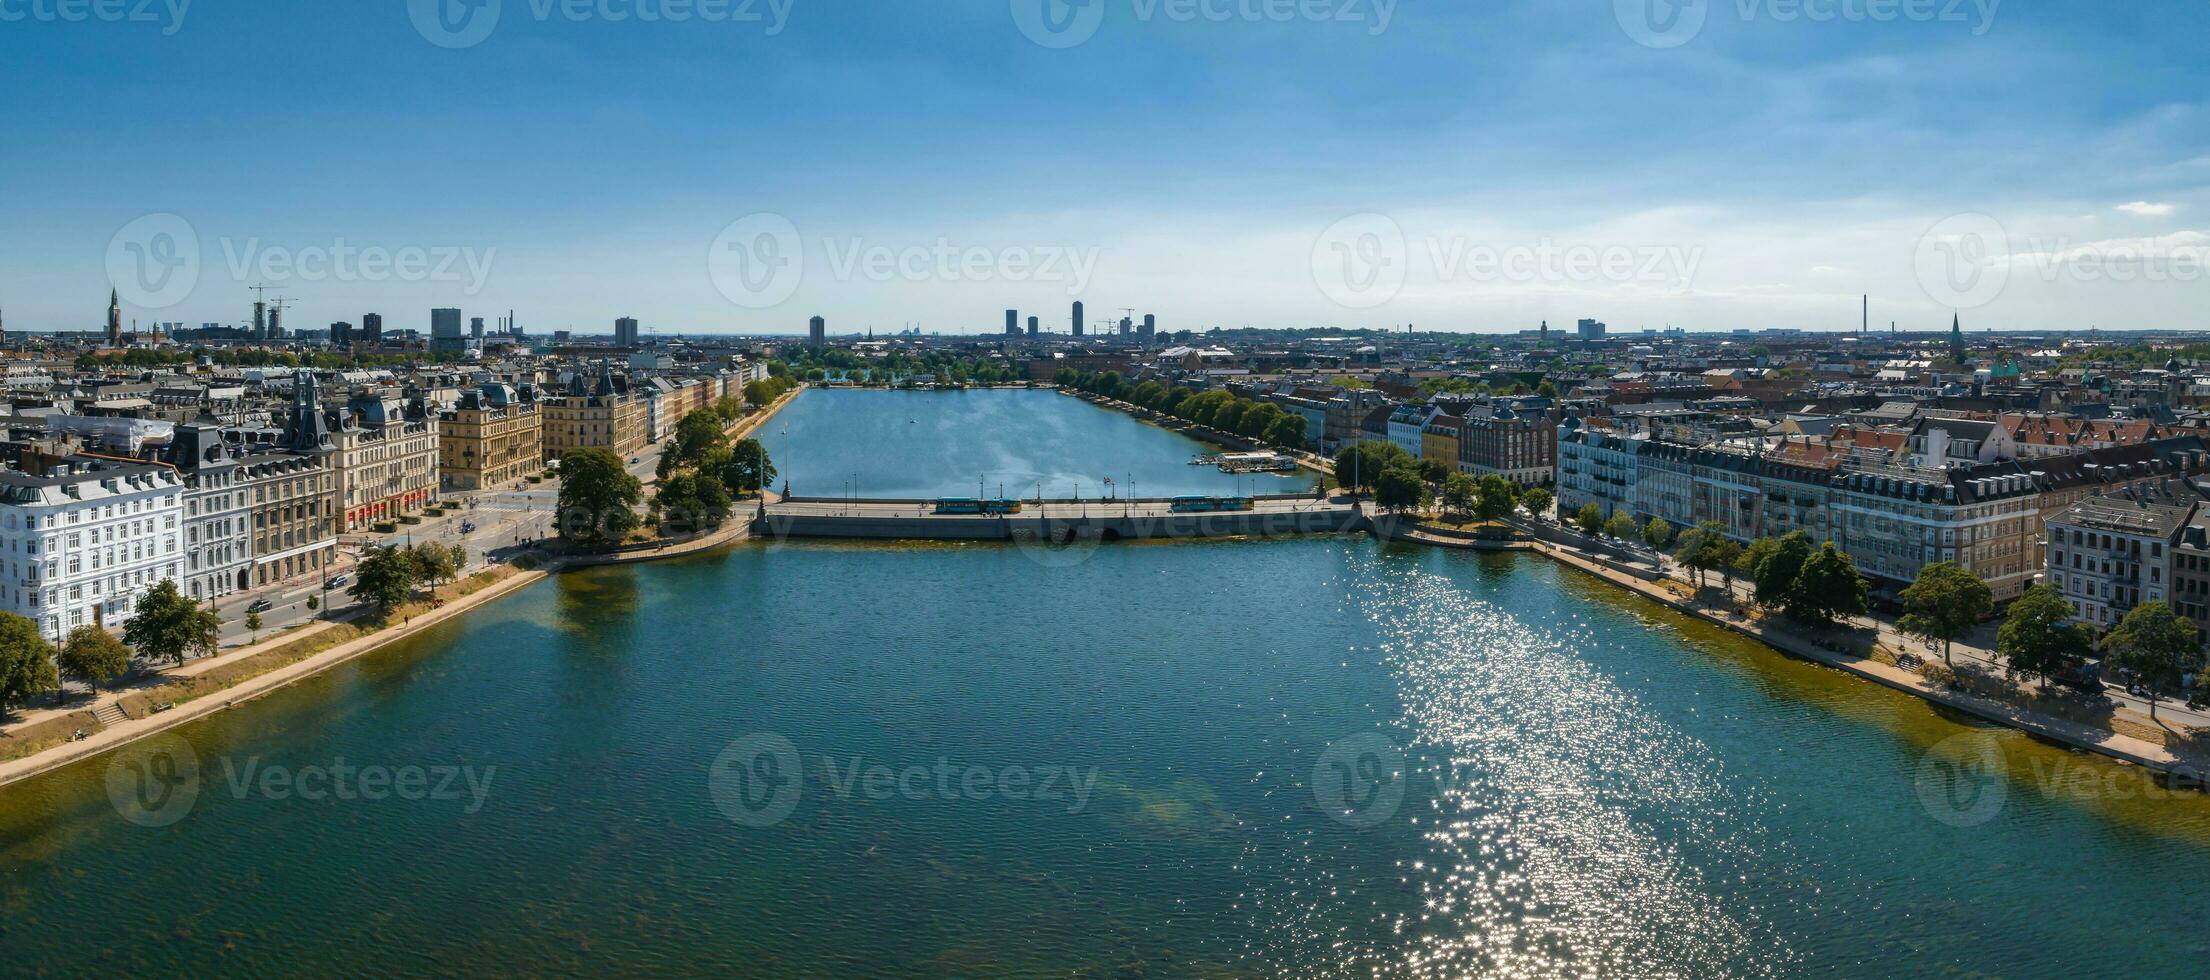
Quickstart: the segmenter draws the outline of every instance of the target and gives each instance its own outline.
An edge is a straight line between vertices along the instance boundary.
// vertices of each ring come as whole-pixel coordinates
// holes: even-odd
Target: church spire
[[[1961,329],[1961,316],[1953,311],[1952,331],[1949,342],[1953,357],[1960,362],[1964,360],[1966,353],[1966,345]]]

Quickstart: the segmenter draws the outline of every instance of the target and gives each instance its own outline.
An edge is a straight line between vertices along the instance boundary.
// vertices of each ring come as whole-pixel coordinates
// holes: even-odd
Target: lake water
[[[1309,473],[1230,476],[1211,466],[1188,466],[1189,458],[1218,448],[1056,392],[1006,389],[928,392],[857,389],[814,389],[803,392],[773,419],[760,436],[781,474],[798,496],[841,497],[856,490],[862,497],[925,498],[942,496],[1097,497],[1113,494],[1159,497],[1186,494],[1270,494],[1307,492],[1315,482]]]
[[[0,946],[17,972],[729,973],[752,976],[1878,976],[1902,974],[2196,976],[2210,943],[2200,920],[2210,878],[2210,800],[2163,794],[2130,770],[1938,715],[1927,705],[1688,620],[1534,556],[1477,556],[1341,537],[1116,545],[1044,555],[1008,546],[756,543],[680,562],[565,574],[408,642],[177,732],[117,765],[105,757],[0,790]],[[929,463],[884,451],[871,472],[887,483]]]

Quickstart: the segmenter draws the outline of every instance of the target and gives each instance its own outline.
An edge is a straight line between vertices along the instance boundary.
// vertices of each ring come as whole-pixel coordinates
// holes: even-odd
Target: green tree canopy
[[[1549,490],[1538,487],[1525,490],[1520,499],[1521,504],[1532,514],[1540,517],[1549,510],[1553,500],[1553,495]]]
[[[1399,458],[1383,470],[1375,484],[1374,498],[1377,505],[1389,512],[1400,512],[1425,508],[1429,500],[1429,488],[1407,457],[1403,457]]]
[[[1339,485],[1360,490],[1370,490],[1377,487],[1380,475],[1393,464],[1401,464],[1412,473],[1415,480],[1419,479],[1410,457],[1402,448],[1386,441],[1364,440],[1345,448],[1337,457],[1334,475]]]
[[[181,594],[172,580],[164,579],[153,586],[137,601],[135,614],[124,623],[123,640],[148,658],[181,664],[190,657],[213,654],[219,642],[221,621],[218,615]]]
[[[391,611],[406,601],[414,589],[420,569],[413,557],[398,548],[376,548],[366,552],[356,568],[348,593],[353,599],[371,605],[380,617],[387,617]]]
[[[2085,626],[2073,621],[2076,610],[2053,585],[2037,585],[2029,589],[2009,607],[1997,637],[1997,652],[2010,670],[2044,680],[2084,659],[2093,649],[2092,634]]]
[[[1829,624],[1839,617],[1861,615],[1868,609],[1868,584],[1856,570],[1850,557],[1837,549],[1833,542],[1828,541],[1804,563],[1784,613],[1797,620],[1818,624]]]
[[[1477,483],[1477,513],[1480,518],[1487,521],[1498,520],[1512,513],[1518,502],[1518,488],[1508,480],[1494,473],[1482,476]]]
[[[1471,475],[1463,473],[1452,473],[1442,482],[1441,502],[1443,507],[1452,513],[1463,514],[1477,513],[1478,484]]]
[[[1596,535],[1601,533],[1606,523],[1606,519],[1601,508],[1594,501],[1583,505],[1576,513],[1573,518],[1574,525],[1585,534]]]
[[[1787,606],[1795,592],[1799,578],[1806,563],[1815,554],[1807,534],[1802,531],[1795,531],[1778,538],[1762,538],[1752,543],[1734,566],[1752,581],[1754,603],[1768,609],[1781,609]]]
[[[88,624],[72,629],[57,655],[57,666],[62,676],[80,680],[93,687],[104,686],[129,670],[132,656],[130,649],[116,636],[99,626]]]
[[[1950,649],[1953,641],[1970,633],[1993,609],[1992,592],[1981,579],[1954,562],[1941,562],[1925,566],[1915,581],[1901,593],[1905,613],[1897,624],[1901,631],[1931,644],[1940,642],[1945,663],[1951,662]]]
[[[664,533],[681,534],[711,530],[725,522],[730,514],[732,502],[729,490],[718,476],[682,471],[661,481],[653,504]]]
[[[672,439],[664,449],[658,467],[658,475],[663,478],[680,468],[695,468],[712,453],[726,447],[728,440],[720,416],[708,409],[697,409],[683,416],[678,423]]]
[[[2162,693],[2179,687],[2184,674],[2201,664],[2201,651],[2193,624],[2177,616],[2164,601],[2149,601],[2135,606],[2103,640],[2104,655],[2109,663],[2130,672],[2140,684],[2150,705],[2151,718],[2155,717],[2157,703]]]
[[[561,458],[560,472],[562,483],[558,499],[561,537],[589,547],[605,547],[620,542],[638,522],[634,509],[642,500],[642,483],[624,469],[622,461],[607,449],[579,448],[566,451]]]
[[[764,445],[754,439],[743,439],[732,445],[719,473],[724,486],[733,494],[745,494],[757,492],[773,483],[777,472]]]
[[[58,688],[59,680],[54,663],[54,650],[31,620],[11,613],[0,613],[0,710],[24,704],[37,695]]]

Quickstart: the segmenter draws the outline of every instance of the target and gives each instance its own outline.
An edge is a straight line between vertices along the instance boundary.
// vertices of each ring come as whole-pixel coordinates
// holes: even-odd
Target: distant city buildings
[[[641,346],[639,342],[639,321],[631,317],[622,317],[615,320],[615,336],[614,343],[616,347],[635,348]]]
[[[462,330],[462,311],[454,308],[438,308],[432,309],[430,351],[433,355],[440,354],[460,355],[466,352],[467,342]]]

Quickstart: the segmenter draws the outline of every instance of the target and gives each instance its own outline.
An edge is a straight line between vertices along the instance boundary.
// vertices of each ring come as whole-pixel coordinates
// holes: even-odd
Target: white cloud
[[[2178,207],[2175,203],[2161,202],[2136,201],[2115,206],[2114,210],[2140,217],[2166,217],[2174,213]]]

